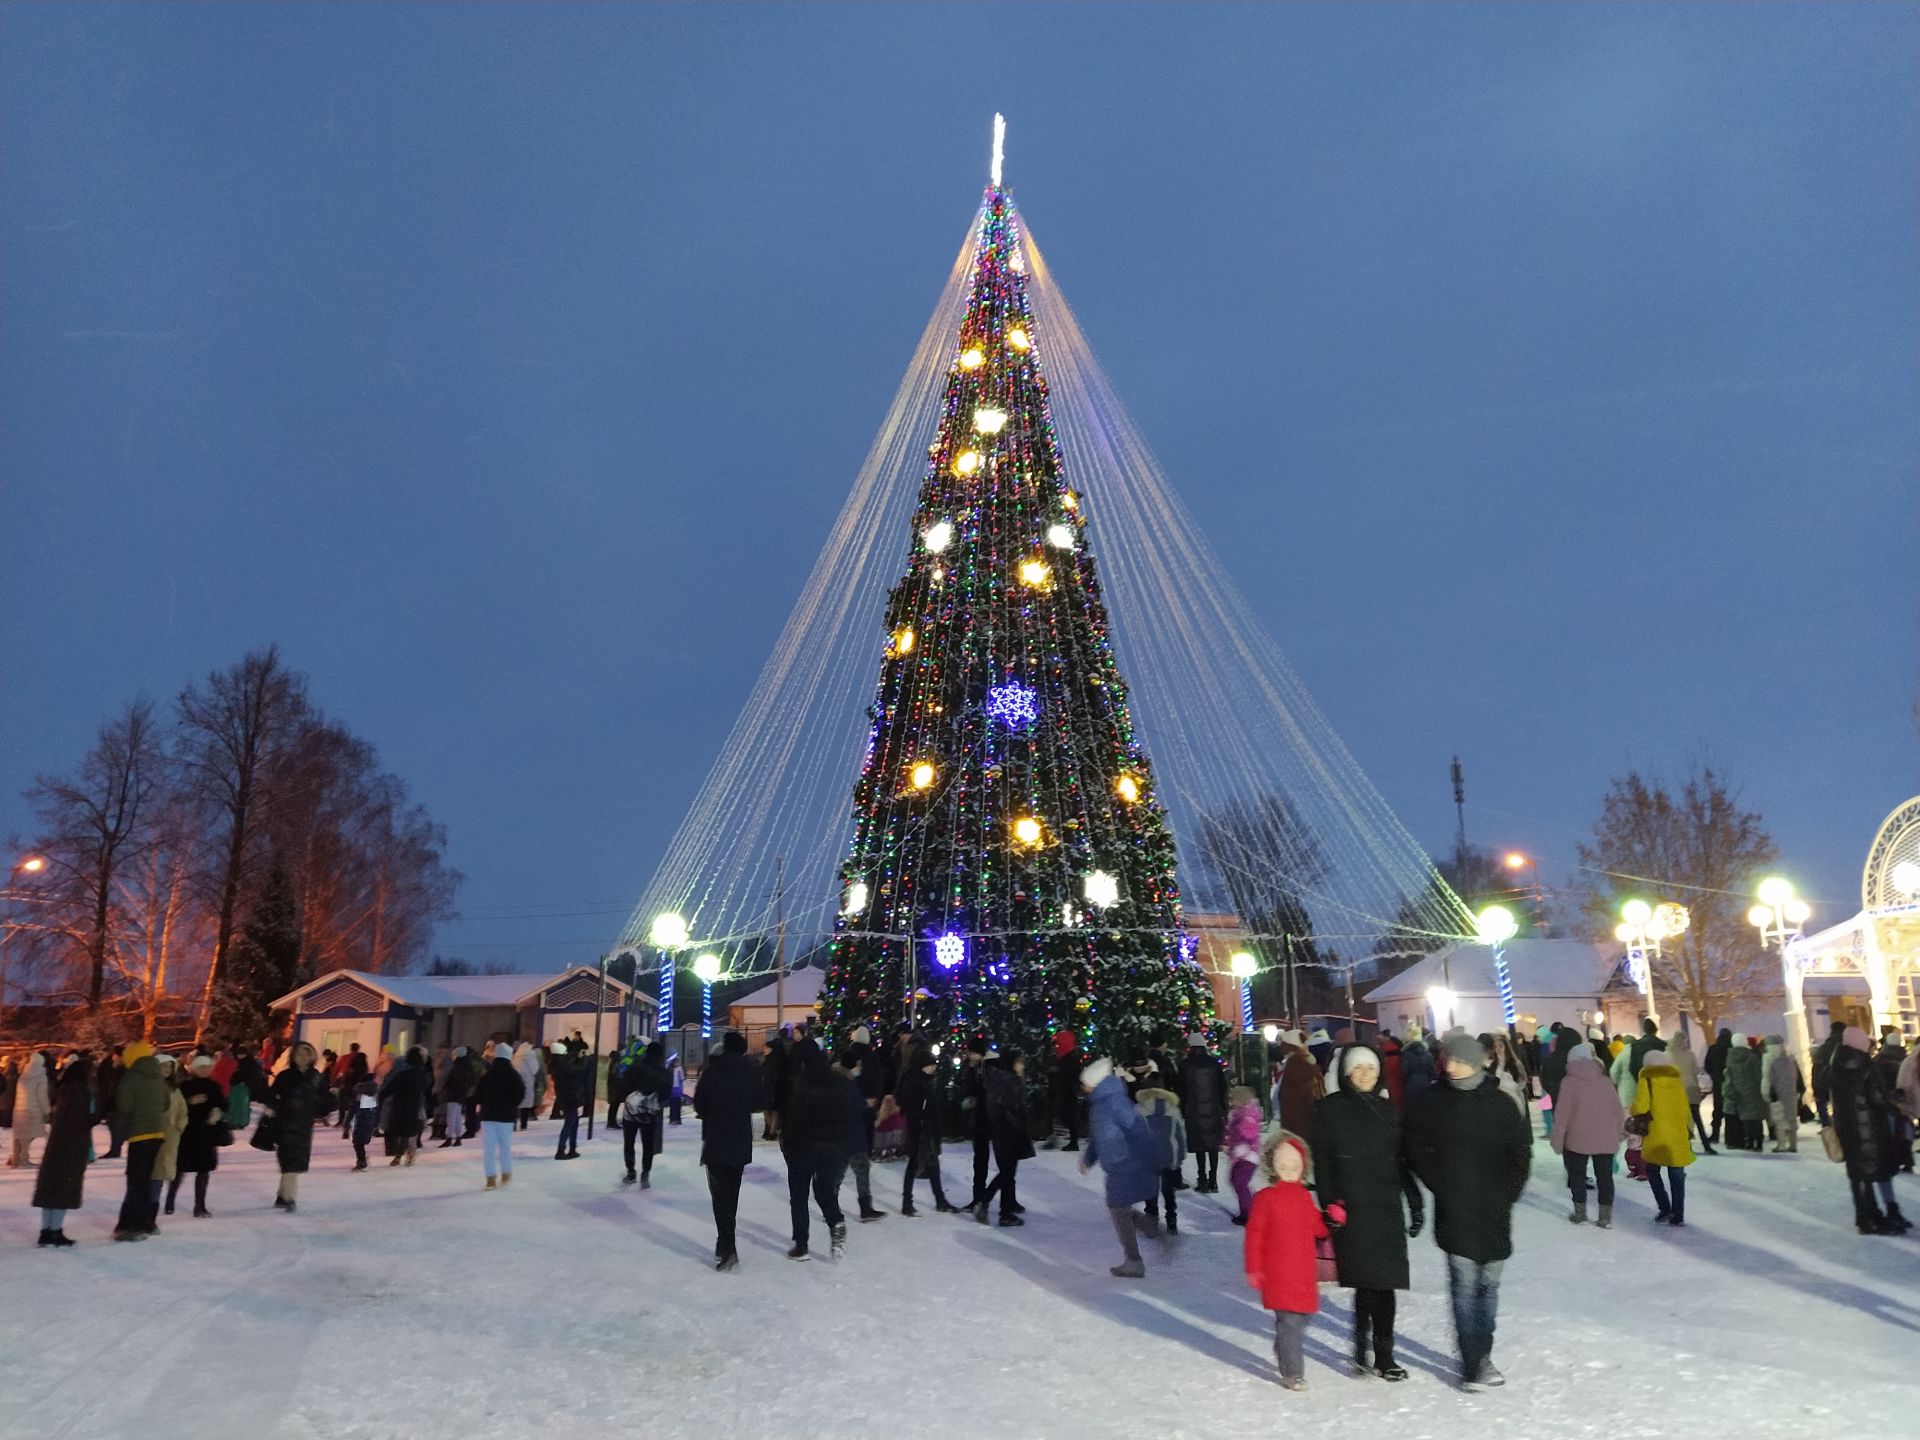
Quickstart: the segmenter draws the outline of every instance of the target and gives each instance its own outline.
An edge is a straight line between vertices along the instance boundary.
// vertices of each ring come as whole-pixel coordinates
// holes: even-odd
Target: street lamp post
[[[1534,924],[1538,935],[1544,938],[1549,932],[1546,915],[1544,887],[1540,877],[1537,858],[1516,850],[1505,852],[1502,862],[1506,869],[1517,874],[1524,869],[1532,873],[1531,889],[1534,906]]]
[[[47,861],[40,855],[28,855],[15,862],[9,869],[6,898],[6,913],[0,920],[0,1014],[4,1014],[10,963],[11,936],[15,927],[13,918],[14,904],[13,885],[18,876],[39,874],[45,870]]]
[[[1242,1033],[1249,1033],[1253,1030],[1254,1013],[1251,992],[1251,980],[1259,968],[1255,958],[1250,952],[1240,951],[1229,958],[1229,969],[1239,982]]]
[[[712,1032],[712,986],[721,976],[723,967],[719,956],[711,953],[703,953],[694,960],[692,969],[702,985],[702,1001],[701,1030],[703,1041],[710,1041]]]
[[[1801,974],[1791,952],[1791,942],[1798,937],[1811,914],[1811,906],[1796,896],[1792,883],[1775,875],[1762,880],[1757,890],[1757,902],[1748,912],[1748,921],[1758,930],[1763,948],[1777,945],[1780,953],[1785,994],[1789,1046],[1804,1072],[1808,1066],[1811,1047],[1804,1009]]]
[[[1518,923],[1509,909],[1493,904],[1484,908],[1476,918],[1476,932],[1479,939],[1491,949],[1505,1026],[1510,1030],[1517,1024],[1517,1009],[1510,972],[1506,962],[1503,947],[1518,931]]]
[[[654,917],[649,932],[649,942],[660,950],[659,975],[659,1000],[656,1033],[662,1034],[673,1029],[675,968],[674,952],[687,946],[690,938],[687,921],[678,912],[666,912]]]
[[[1652,984],[1652,963],[1661,956],[1663,941],[1683,934],[1690,924],[1690,913],[1685,906],[1670,901],[1654,905],[1635,897],[1624,902],[1621,908],[1621,921],[1615,928],[1616,939],[1626,946],[1630,974],[1645,999],[1647,1018],[1660,1022]]]

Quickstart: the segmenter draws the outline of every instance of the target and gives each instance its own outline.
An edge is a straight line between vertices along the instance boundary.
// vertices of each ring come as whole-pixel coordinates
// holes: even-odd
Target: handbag
[[[228,1147],[234,1143],[234,1134],[231,1126],[224,1117],[210,1123],[213,1142],[216,1147]]]
[[[1820,1131],[1822,1144],[1830,1161],[1843,1164],[1845,1158],[1843,1148],[1836,1129],[1829,1125]]]
[[[1337,1283],[1339,1278],[1336,1252],[1331,1236],[1322,1236],[1315,1239],[1315,1259],[1316,1281],[1320,1283]]]
[[[262,1116],[254,1128],[248,1144],[253,1148],[268,1152],[276,1150],[280,1133],[280,1123],[276,1115],[268,1114]]]

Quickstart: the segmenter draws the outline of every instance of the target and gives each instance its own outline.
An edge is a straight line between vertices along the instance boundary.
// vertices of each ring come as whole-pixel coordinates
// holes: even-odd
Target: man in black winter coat
[[[1187,1037],[1189,1047],[1179,1065],[1176,1091],[1180,1099],[1187,1144],[1196,1157],[1196,1191],[1203,1193],[1216,1193],[1219,1152],[1223,1143],[1227,1108],[1227,1078],[1221,1063],[1206,1050],[1204,1035],[1197,1032]]]
[[[787,1257],[802,1262],[810,1257],[808,1195],[810,1191],[829,1228],[833,1257],[838,1259],[845,1244],[846,1226],[837,1195],[846,1167],[847,1121],[847,1088],[845,1077],[836,1074],[816,1042],[805,1038],[795,1043],[789,1055],[790,1077],[780,1116],[780,1146],[787,1164],[793,1243]]]
[[[1524,1190],[1530,1167],[1531,1131],[1527,1120],[1483,1066],[1483,1053],[1477,1040],[1463,1033],[1448,1037],[1443,1046],[1444,1079],[1409,1099],[1407,1114],[1407,1158],[1416,1176],[1435,1197],[1435,1241],[1447,1256],[1450,1291],[1461,1358],[1463,1388],[1472,1389],[1505,1383],[1491,1361],[1502,1267],[1512,1253],[1511,1214]]]
[[[753,1118],[764,1106],[758,1071],[747,1062],[745,1036],[730,1030],[724,1035],[719,1053],[710,1057],[699,1076],[694,1095],[694,1108],[702,1127],[701,1163],[706,1169],[716,1229],[716,1270],[728,1271],[738,1267],[735,1231],[739,1194],[744,1170],[753,1158]]]
[[[445,1136],[439,1148],[460,1145],[465,1132],[465,1108],[476,1078],[475,1068],[466,1047],[458,1047],[454,1053],[440,1097],[446,1112]]]
[[[990,1047],[984,1036],[968,1041],[961,1080],[962,1108],[967,1114],[967,1128],[973,1143],[973,1179],[972,1198],[967,1208],[970,1213],[977,1213],[985,1206],[991,1150],[991,1123],[988,1111],[985,1070],[989,1063]]]
[[[1846,1026],[1844,1021],[1834,1020],[1830,1035],[1817,1047],[1811,1059],[1811,1078],[1818,1121],[1822,1128],[1829,1126],[1831,1093],[1830,1070],[1836,1053],[1842,1045]]]
[[[588,1102],[592,1062],[585,1052],[566,1040],[556,1042],[550,1051],[549,1070],[553,1080],[556,1106],[562,1119],[555,1158],[560,1160],[578,1158],[578,1128],[581,1111]]]

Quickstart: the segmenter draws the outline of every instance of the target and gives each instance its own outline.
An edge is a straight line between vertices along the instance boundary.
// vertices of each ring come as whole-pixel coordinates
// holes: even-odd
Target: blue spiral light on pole
[[[712,1033],[712,986],[722,975],[722,962],[718,956],[710,953],[703,953],[693,961],[693,972],[702,983],[701,1031],[703,1040],[710,1040]]]
[[[1242,951],[1233,955],[1229,961],[1230,972],[1239,980],[1241,1017],[1241,1028],[1243,1032],[1252,1032],[1254,1025],[1254,1013],[1251,989],[1251,980],[1258,970],[1257,959],[1249,952]]]
[[[674,952],[689,943],[689,932],[686,920],[679,913],[669,912],[658,916],[653,920],[649,933],[650,943],[660,949],[659,1004],[656,1028],[659,1033],[671,1030],[674,1024],[674,987],[675,975]]]
[[[1505,1025],[1510,1028],[1517,1024],[1518,1015],[1511,976],[1502,946],[1518,932],[1518,922],[1507,908],[1495,905],[1484,908],[1476,918],[1476,930],[1479,939],[1490,946]]]

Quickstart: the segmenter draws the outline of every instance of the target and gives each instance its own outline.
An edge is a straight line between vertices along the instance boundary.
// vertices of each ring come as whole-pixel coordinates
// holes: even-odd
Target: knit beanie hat
[[[1566,1059],[1570,1064],[1576,1057],[1583,1057],[1589,1059],[1595,1059],[1593,1048],[1589,1044],[1582,1042],[1571,1047],[1566,1053]]]
[[[1189,1049],[1205,1049],[1207,1042],[1204,1033],[1200,1032],[1187,1033],[1185,1043]]]
[[[1478,1068],[1483,1067],[1486,1062],[1486,1054],[1478,1039],[1462,1031],[1446,1036],[1442,1046],[1443,1060],[1461,1063]]]
[[[1083,1088],[1090,1090],[1096,1087],[1113,1073],[1113,1063],[1111,1059],[1103,1057],[1094,1060],[1080,1071],[1080,1082]]]
[[[1377,1071],[1382,1070],[1380,1056],[1372,1047],[1362,1044],[1350,1044],[1340,1052],[1338,1064],[1338,1073],[1343,1080],[1355,1066],[1370,1066]]]
[[[1845,1028],[1843,1039],[1843,1045],[1866,1054],[1870,1049],[1870,1040],[1865,1031],[1858,1026],[1850,1025]]]

